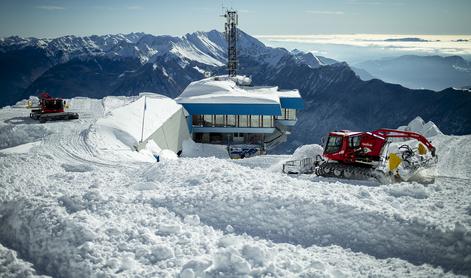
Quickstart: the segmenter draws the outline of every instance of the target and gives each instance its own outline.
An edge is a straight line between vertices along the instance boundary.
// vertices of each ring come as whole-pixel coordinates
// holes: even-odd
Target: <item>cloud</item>
[[[257,37],[263,41],[273,42],[298,43],[317,45],[338,45],[358,47],[373,49],[389,49],[403,52],[407,52],[452,55],[471,55],[471,35],[414,35],[406,38],[404,35],[384,34],[326,34],[324,35],[263,35]]]
[[[321,15],[343,15],[346,14],[342,11],[333,11],[317,10],[307,10],[306,13]]]
[[[43,5],[45,6],[39,6],[35,7],[38,9],[47,10],[53,11],[54,10],[65,10],[65,7],[59,6],[47,5]]]

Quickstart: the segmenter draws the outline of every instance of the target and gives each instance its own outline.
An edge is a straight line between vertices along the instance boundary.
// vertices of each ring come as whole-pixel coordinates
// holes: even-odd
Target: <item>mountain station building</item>
[[[250,78],[242,76],[231,77],[225,76],[216,76],[193,82],[189,85],[175,101],[183,106],[187,114],[188,127],[194,141],[200,143],[219,144],[228,145],[230,154],[245,156],[243,148],[254,151],[259,154],[263,153],[281,143],[285,142],[291,128],[295,125],[297,120],[296,115],[298,110],[303,108],[304,104],[298,90],[280,90],[276,87],[260,86],[250,86]]]

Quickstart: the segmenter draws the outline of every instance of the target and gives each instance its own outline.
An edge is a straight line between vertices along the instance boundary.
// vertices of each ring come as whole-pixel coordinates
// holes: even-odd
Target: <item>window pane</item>
[[[281,111],[281,115],[276,117],[278,118],[276,119],[284,120],[285,118],[286,113],[286,109],[284,108],[282,108]]]
[[[227,115],[227,126],[230,127],[235,127],[236,125],[236,115]]]
[[[224,115],[215,115],[215,126],[220,127],[224,126]]]
[[[248,127],[248,116],[246,115],[239,115],[239,127]]]
[[[202,126],[203,122],[202,117],[201,115],[192,115],[192,125],[197,126]]]
[[[204,120],[203,126],[208,127],[214,126],[213,125],[213,115],[205,115],[203,116]]]
[[[255,127],[258,128],[259,126],[260,121],[260,117],[257,115],[252,115],[250,116],[251,120],[251,127]]]
[[[296,120],[296,110],[294,109],[288,109],[289,111],[289,115],[287,119],[290,120]]]
[[[262,116],[263,118],[263,127],[269,128],[267,127],[273,127],[273,125],[272,116]]]

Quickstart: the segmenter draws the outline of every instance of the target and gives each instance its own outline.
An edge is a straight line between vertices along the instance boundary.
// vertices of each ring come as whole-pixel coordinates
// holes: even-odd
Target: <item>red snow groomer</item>
[[[61,98],[55,98],[51,97],[48,93],[45,92],[39,95],[39,103],[38,107],[34,107],[31,111],[30,118],[38,120],[42,123],[53,120],[63,120],[78,119],[79,115],[74,112],[65,112],[64,110],[66,107],[66,101]]]
[[[283,168],[284,172],[293,172],[294,165],[300,165],[319,176],[352,179],[362,179],[375,178],[382,182],[388,177],[396,181],[406,181],[415,176],[420,170],[433,167],[437,162],[436,149],[425,137],[420,134],[414,132],[389,129],[381,129],[371,132],[353,132],[344,130],[340,131],[330,132],[327,139],[322,156],[301,160],[298,164],[294,161],[290,161],[285,164]]]

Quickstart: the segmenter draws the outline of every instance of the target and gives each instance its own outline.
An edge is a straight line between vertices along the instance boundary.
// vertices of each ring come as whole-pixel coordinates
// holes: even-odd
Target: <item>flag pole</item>
[[[146,96],[144,96],[144,105],[143,114],[142,123],[141,138],[140,143],[144,142],[143,141],[144,124],[145,119],[146,103]]]

